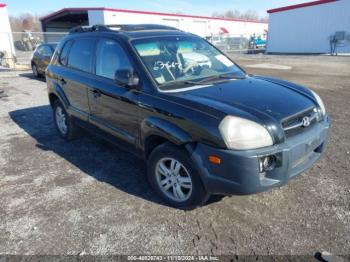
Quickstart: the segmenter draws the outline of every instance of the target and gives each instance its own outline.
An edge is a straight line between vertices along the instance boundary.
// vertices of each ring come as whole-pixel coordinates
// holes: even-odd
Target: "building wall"
[[[13,55],[15,54],[13,43],[12,33],[11,29],[8,15],[7,8],[5,4],[0,4],[0,51],[4,52],[5,51]]]
[[[103,24],[107,24],[105,22],[105,15],[103,10],[89,10],[88,13],[89,25]]]
[[[267,52],[272,53],[330,53],[330,37],[337,31],[346,31],[346,35],[350,35],[350,0],[340,0],[340,1],[306,7],[273,13],[270,13]],[[345,41],[341,47],[337,48],[339,52],[350,52],[350,41]]]
[[[172,16],[151,14],[135,13],[104,10],[104,11],[89,10],[89,25],[98,24],[142,24],[146,23],[155,24],[162,24],[172,26],[184,31],[190,32],[198,35],[202,37],[209,36],[213,34],[219,34],[222,27],[228,30],[230,34],[241,35],[264,34],[268,28],[268,23],[261,23],[212,19],[190,17]],[[101,14],[103,11],[103,17]]]

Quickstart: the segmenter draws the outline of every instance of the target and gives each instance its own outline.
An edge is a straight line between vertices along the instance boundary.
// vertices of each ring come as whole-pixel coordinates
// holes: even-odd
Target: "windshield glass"
[[[167,90],[181,86],[197,84],[207,84],[222,78],[242,78],[246,74],[228,58],[203,39],[196,37],[183,37],[175,36],[173,37],[168,37],[134,40],[132,43],[142,61],[154,79],[158,84],[160,89]]]

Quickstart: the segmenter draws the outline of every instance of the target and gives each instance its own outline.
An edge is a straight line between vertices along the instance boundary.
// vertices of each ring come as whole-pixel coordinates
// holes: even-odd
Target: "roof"
[[[130,39],[145,38],[143,37],[151,38],[156,37],[175,36],[190,36],[193,34],[177,30],[142,30],[140,31],[121,31],[120,30],[119,35],[123,35],[128,38]],[[112,34],[118,32],[109,32]]]
[[[41,21],[43,21],[66,12],[71,12],[92,11],[108,11],[115,12],[128,13],[141,14],[158,15],[162,16],[183,17],[189,18],[206,19],[214,20],[235,21],[241,22],[262,23],[267,24],[267,22],[256,21],[252,20],[239,19],[227,18],[222,18],[203,16],[198,16],[183,14],[165,13],[159,12],[141,11],[135,10],[117,9],[113,8],[97,7],[87,7],[85,8],[64,8],[55,12],[40,18]]]
[[[296,9],[313,6],[325,4],[335,2],[340,0],[319,0],[317,1],[310,2],[299,4],[293,5],[277,8],[268,10],[267,13],[272,13],[286,11]]]
[[[73,38],[77,38],[85,36],[96,36],[96,34],[100,36],[116,36],[120,39],[132,40],[136,39],[149,38],[159,37],[182,36],[192,36],[192,34],[190,33],[185,32],[177,30],[162,30],[158,29],[156,30],[151,30],[129,31],[97,31],[87,32],[68,34],[65,38],[69,39]]]
[[[82,33],[87,34],[93,34],[97,33],[102,34],[107,34],[123,36],[130,39],[140,38],[147,37],[159,37],[170,36],[193,35],[190,33],[184,32],[172,27],[168,26],[161,25],[155,24],[125,24],[121,25],[104,25],[82,26],[77,26],[70,30],[69,35],[74,37],[75,36],[79,37]]]
[[[6,7],[7,5],[3,3],[0,3],[0,8]]]
[[[133,31],[137,31],[158,30],[172,30],[179,31],[176,28],[164,25],[158,24],[114,24],[110,25],[104,25],[82,26],[77,26],[73,28],[68,32],[71,34],[77,33],[94,32],[113,32],[118,31],[116,32],[127,31],[125,32]]]

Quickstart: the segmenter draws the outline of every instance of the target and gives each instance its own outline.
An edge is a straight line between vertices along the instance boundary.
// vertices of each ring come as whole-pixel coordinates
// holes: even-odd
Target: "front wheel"
[[[204,187],[198,173],[194,168],[192,164],[187,151],[181,148],[175,146],[169,143],[165,143],[157,147],[152,153],[148,161],[148,178],[152,186],[166,203],[174,207],[182,209],[192,209],[202,205],[208,200],[209,196]]]

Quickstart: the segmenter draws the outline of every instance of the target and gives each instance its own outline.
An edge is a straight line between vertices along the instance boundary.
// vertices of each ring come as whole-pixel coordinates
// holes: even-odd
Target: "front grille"
[[[282,121],[282,125],[285,133],[285,136],[288,137],[299,134],[308,129],[312,127],[317,121],[317,115],[318,113],[316,108],[311,108],[302,112],[287,118]]]

